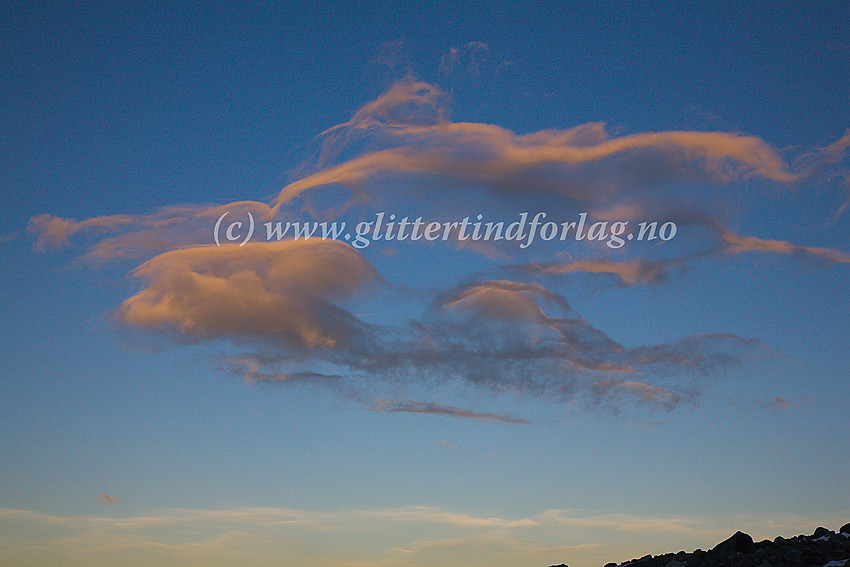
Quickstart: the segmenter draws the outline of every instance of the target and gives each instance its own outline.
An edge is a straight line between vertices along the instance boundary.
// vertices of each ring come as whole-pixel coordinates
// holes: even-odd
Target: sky
[[[4,2],[0,79],[0,253],[2,261],[0,328],[0,563],[11,566],[64,565],[455,567],[599,566],[653,553],[710,548],[739,529],[761,539],[837,528],[850,519],[847,493],[850,336],[850,9],[845,2],[783,3],[474,3],[383,5],[376,3],[39,3]]]

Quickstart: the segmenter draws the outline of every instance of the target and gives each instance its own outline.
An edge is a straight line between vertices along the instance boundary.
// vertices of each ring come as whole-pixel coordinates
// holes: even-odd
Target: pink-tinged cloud
[[[27,231],[36,236],[35,250],[44,251],[68,245],[74,235],[96,235],[99,239],[82,258],[94,263],[107,260],[146,257],[162,252],[200,243],[213,243],[212,229],[217,219],[225,213],[238,220],[246,221],[248,212],[252,214],[257,223],[270,219],[272,214],[269,205],[254,201],[240,201],[222,205],[188,205],[163,207],[149,214],[100,216],[78,221],[45,214],[34,217],[29,221]]]
[[[725,244],[724,251],[728,254],[734,255],[751,252],[775,253],[805,256],[829,263],[850,263],[850,254],[835,249],[798,245],[791,242],[738,235],[733,232],[718,227],[719,232]]]
[[[569,304],[563,298],[539,284],[514,282],[505,280],[494,280],[463,287],[444,297],[441,303],[442,309],[472,312],[481,317],[496,319],[545,323],[548,319],[538,304],[538,299],[553,301],[566,310],[569,310]]]
[[[632,380],[637,375],[675,376],[710,372],[739,363],[752,341],[731,335],[694,336],[670,343],[625,347],[583,319],[562,296],[538,284],[501,280],[479,281],[436,293],[432,308],[420,317],[392,322],[381,328],[363,323],[343,306],[380,278],[375,269],[352,246],[331,240],[285,240],[212,247],[214,221],[226,213],[243,222],[249,212],[259,221],[312,211],[312,204],[292,201],[330,183],[346,186],[364,203],[377,201],[387,189],[383,181],[409,175],[418,183],[394,185],[392,197],[410,204],[426,186],[444,201],[441,187],[486,189],[497,206],[507,197],[543,194],[566,208],[597,206],[602,217],[635,219],[643,209],[635,198],[648,195],[663,204],[687,182],[717,182],[756,176],[782,183],[796,179],[773,149],[757,137],[715,132],[661,132],[612,137],[601,122],[519,135],[493,124],[453,123],[447,119],[444,93],[427,83],[404,81],[359,110],[350,121],[323,132],[320,150],[270,204],[246,201],[217,206],[194,205],[164,208],[147,215],[97,217],[79,222],[41,214],[30,222],[38,250],[63,245],[75,236],[108,234],[87,252],[86,259],[151,258],[134,270],[143,288],[116,308],[116,319],[131,327],[166,332],[184,340],[227,340],[250,352],[228,364],[251,382],[332,385],[356,400],[376,398],[359,394],[349,382],[360,380],[379,387],[443,384],[454,381],[499,392],[526,393],[563,401],[579,393],[613,403],[626,398],[666,409],[681,402],[671,388]],[[583,272],[610,275],[626,285],[661,281],[685,260],[594,260],[528,265],[526,271],[540,274]],[[847,261],[844,253],[736,235],[692,207],[668,205],[694,224],[713,227],[721,237],[708,252],[737,254],[746,251],[801,253],[835,261]],[[393,410],[487,419],[465,409],[411,404]],[[665,196],[647,191],[674,181]],[[347,207],[335,198],[333,207]]]
[[[675,408],[682,399],[680,395],[671,390],[646,383],[611,379],[604,379],[593,383],[591,388],[595,396],[602,400],[609,399],[617,399],[624,392],[637,398],[639,404],[651,404],[669,411]]]
[[[118,215],[95,217],[79,221],[57,217],[46,213],[32,218],[28,225],[28,231],[37,235],[35,247],[39,252],[67,245],[69,237],[77,232],[87,230],[111,230],[134,223],[134,217],[129,215]]]
[[[704,375],[739,364],[758,341],[727,335],[692,336],[670,343],[626,348],[573,312],[564,298],[541,285],[495,279],[457,287],[439,296],[426,316],[399,328],[359,326],[356,337],[310,349],[304,346],[293,370],[292,339],[268,345],[267,337],[229,335],[233,340],[257,347],[258,354],[244,353],[228,358],[229,368],[252,383],[299,384],[329,388],[349,399],[378,411],[450,415],[470,419],[509,421],[519,418],[430,403],[410,401],[365,402],[380,398],[381,392],[392,392],[396,396],[410,386],[436,388],[451,384],[461,384],[492,393],[544,398],[559,402],[583,398],[594,404],[615,408],[636,405],[670,410],[682,401],[686,390],[689,401],[699,395],[696,387],[687,387],[688,376]],[[334,375],[316,370],[331,362],[335,367]],[[679,391],[663,384],[672,377]],[[648,383],[650,375],[659,378],[659,384]],[[645,376],[640,382],[629,377]]]
[[[354,342],[361,326],[356,318],[333,303],[349,296],[380,278],[369,263],[352,247],[336,241],[303,240],[249,244],[245,246],[197,247],[166,252],[142,264],[132,273],[146,282],[146,288],[122,303],[117,312],[118,318],[126,324],[145,329],[172,330],[190,338],[241,337],[268,339],[294,349],[329,348]]]
[[[841,137],[824,147],[808,152],[797,158],[795,165],[796,169],[800,170],[809,181],[825,187],[833,186],[838,188],[844,192],[843,201],[835,213],[835,217],[841,216],[850,204],[850,129],[849,127]]]
[[[766,409],[776,409],[782,411],[791,409],[809,404],[812,400],[812,396],[808,396],[800,401],[791,401],[786,398],[777,396],[773,399],[762,403],[762,407]]]
[[[668,279],[671,270],[682,265],[684,260],[640,260],[616,261],[601,259],[592,259],[576,261],[526,264],[522,265],[506,266],[506,268],[539,274],[559,275],[571,273],[591,273],[609,275],[617,279],[624,285],[631,285],[645,283],[660,283]]]
[[[440,381],[461,380],[499,392],[517,392],[563,401],[587,394],[596,402],[616,405],[626,398],[619,393],[631,393],[630,398],[643,404],[670,410],[685,399],[684,395],[661,384],[641,386],[630,377],[655,375],[662,380],[707,374],[739,364],[748,353],[763,345],[758,341],[727,334],[689,336],[671,343],[629,347],[620,344],[573,312],[564,298],[539,285],[496,280],[463,285],[442,295],[431,315],[413,326],[413,341],[392,353],[390,372],[394,378],[412,374],[427,382],[429,375]],[[690,400],[700,393],[695,386],[684,386]]]
[[[823,153],[832,157],[836,161],[842,158],[847,150],[850,149],[850,128],[848,128],[842,137],[823,148]]]
[[[407,174],[427,181],[462,181],[466,185],[491,189],[495,196],[532,193],[555,194],[600,210],[599,215],[636,213],[635,191],[672,181],[726,181],[753,175],[784,183],[796,179],[773,149],[756,137],[717,132],[669,131],[611,137],[602,123],[585,124],[562,130],[546,130],[519,135],[496,125],[481,123],[452,123],[446,119],[446,94],[425,82],[402,81],[355,113],[351,120],[323,132],[324,142],[315,159],[296,170],[296,179],[284,187],[271,204],[245,200],[224,205],[193,205],[163,208],[148,215],[111,215],[77,221],[44,214],[31,219],[28,229],[36,236],[36,249],[43,250],[64,245],[77,233],[117,234],[103,237],[83,257],[94,262],[118,258],[143,258],[168,250],[212,242],[212,225],[224,212],[241,221],[250,212],[261,222],[291,218],[296,212],[282,207],[293,199],[324,185],[340,184],[354,191],[362,202],[370,201],[379,189],[367,182]],[[396,186],[393,190],[404,203],[416,198],[414,186]],[[651,275],[629,272],[625,265],[616,270],[626,284]],[[837,142],[827,149],[832,153],[844,151],[844,144]],[[297,214],[313,211],[310,205],[303,204]]]
[[[193,340],[226,339],[249,350],[226,358],[225,367],[252,383],[308,385],[326,387],[358,403],[375,398],[378,392],[403,389],[408,385],[438,387],[449,382],[465,384],[497,394],[506,392],[563,401],[588,394],[610,406],[618,404],[622,396],[600,396],[599,379],[612,378],[640,404],[670,409],[680,398],[647,387],[641,391],[623,376],[654,374],[660,376],[703,374],[737,364],[751,342],[732,335],[687,337],[675,343],[626,348],[573,312],[565,298],[538,284],[498,280],[475,282],[439,294],[426,316],[392,328],[366,325],[337,304],[381,278],[357,251],[343,243],[302,240],[240,246],[191,248],[164,253],[141,265],[134,274],[145,281],[144,289],[123,303],[117,311],[117,319],[132,327],[170,332],[178,337]],[[435,414],[507,422],[523,422],[515,417],[418,402],[381,402],[370,409],[385,411]]]
[[[427,402],[405,401],[377,400],[369,409],[381,412],[396,412],[446,415],[459,418],[515,424],[530,424],[532,422],[500,413],[478,412],[466,409]]]
[[[121,497],[111,497],[101,492],[98,496],[98,503],[107,505],[112,504],[121,504]]]

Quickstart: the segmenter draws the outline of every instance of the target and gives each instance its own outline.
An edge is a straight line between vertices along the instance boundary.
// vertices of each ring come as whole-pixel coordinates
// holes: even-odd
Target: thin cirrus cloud
[[[553,559],[570,557],[583,564],[598,565],[614,559],[633,556],[635,540],[647,546],[661,546],[672,539],[689,548],[709,548],[728,536],[728,523],[721,518],[709,515],[658,516],[627,514],[589,514],[574,510],[546,509],[521,516],[469,514],[438,507],[412,506],[379,509],[311,510],[271,507],[222,509],[164,509],[143,515],[109,516],[93,515],[77,516],[46,514],[22,509],[0,508],[0,550],[7,556],[20,558],[24,563],[81,565],[120,563],[130,557],[133,565],[203,563],[207,565],[231,565],[244,561],[246,545],[250,547],[260,563],[273,559],[287,564],[338,565],[348,562],[386,567],[413,564],[477,565],[483,551],[500,550],[495,563],[506,567],[519,561],[531,564],[551,564]],[[839,525],[845,518],[770,513],[741,516],[739,527],[758,538],[780,533],[808,533],[814,524]],[[370,548],[363,552],[363,533],[369,533]],[[334,546],[327,546],[329,535],[333,536]]]
[[[768,401],[762,402],[761,407],[768,409],[775,409],[783,411],[807,405],[812,402],[812,396],[808,396],[801,400],[797,401],[791,401],[784,397],[777,396],[773,399]]]
[[[717,227],[723,242],[718,247],[706,249],[700,252],[677,258],[615,260],[599,258],[559,262],[533,262],[525,264],[507,265],[503,269],[542,275],[562,275],[578,273],[598,274],[611,277],[621,286],[628,286],[644,284],[664,284],[676,273],[695,260],[707,256],[721,254],[731,256],[752,252],[788,255],[804,260],[824,265],[850,263],[850,254],[834,249],[799,245],[786,241],[743,236],[722,228]]]
[[[738,365],[745,356],[760,352],[761,342],[728,334],[689,336],[674,342],[628,348],[620,344],[575,313],[563,297],[537,284],[493,280],[459,286],[441,296],[423,318],[412,323],[406,331],[405,340],[381,351],[381,355],[365,364],[355,362],[357,370],[372,375],[392,377],[395,384],[404,379],[421,384],[465,383],[496,393],[510,393],[561,401],[585,399],[590,405],[603,405],[617,409],[634,404],[669,411],[682,402],[694,400],[700,392],[693,378]],[[434,410],[428,406],[400,404],[405,409]],[[642,382],[624,378],[630,376],[643,376]]]
[[[617,399],[620,392],[627,392],[636,397],[638,404],[655,404],[666,409],[673,409],[681,400],[681,396],[677,393],[661,387],[638,382],[610,379],[596,381],[592,385],[592,390],[601,400],[607,398]]]
[[[686,214],[679,218],[680,224],[706,227],[714,237],[705,242],[693,241],[701,249],[679,257],[655,259],[639,258],[624,260],[615,260],[600,257],[576,260],[549,262],[536,262],[506,265],[502,269],[534,274],[554,276],[581,273],[602,275],[611,277],[622,287],[645,284],[662,284],[668,282],[672,276],[687,268],[690,263],[706,257],[734,256],[746,253],[754,253],[788,255],[803,261],[824,265],[850,263],[850,254],[836,249],[801,245],[786,241],[741,235],[722,226],[719,222],[704,215]]]
[[[217,218],[226,213],[243,218],[250,212],[258,219],[269,219],[272,211],[266,204],[254,201],[241,201],[222,205],[200,205],[166,206],[148,214],[99,216],[80,221],[58,217],[45,213],[31,218],[26,229],[36,237],[35,249],[41,252],[70,245],[72,237],[83,235],[104,237],[95,240],[83,258],[88,261],[94,263],[110,260],[139,258],[178,248],[213,242],[211,229]]]
[[[98,503],[106,505],[115,504],[121,504],[121,497],[116,497],[110,496],[104,493],[100,493],[98,496]]]
[[[759,238],[739,235],[727,230],[722,230],[721,235],[726,245],[724,249],[728,254],[739,254],[747,252],[759,252],[795,255],[814,259],[828,264],[837,263],[850,263],[850,254],[834,249],[799,245],[786,241]]]
[[[617,261],[599,258],[595,259],[561,262],[534,263],[504,266],[505,269],[548,275],[561,275],[573,273],[583,273],[602,274],[614,277],[624,286],[649,283],[656,284],[665,282],[669,279],[672,270],[684,264],[683,260],[648,260],[638,259],[623,261]]]
[[[512,424],[530,424],[532,422],[500,413],[478,412],[460,408],[427,402],[403,401],[377,400],[369,409],[374,411],[395,413],[396,412],[446,415],[460,418],[487,421],[493,421]]]

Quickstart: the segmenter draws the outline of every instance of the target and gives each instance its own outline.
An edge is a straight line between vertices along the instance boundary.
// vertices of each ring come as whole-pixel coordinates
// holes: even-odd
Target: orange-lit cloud
[[[245,246],[197,247],[166,252],[142,264],[132,273],[146,282],[146,288],[122,303],[116,312],[120,321],[138,328],[174,331],[189,338],[250,337],[279,341],[280,345],[296,349],[327,348],[349,344],[356,340],[361,322],[333,302],[351,296],[365,285],[377,281],[378,276],[371,266],[356,250],[341,242],[313,240],[284,241],[251,244]]]
[[[640,405],[670,409],[694,393],[668,377],[689,377],[736,365],[757,342],[732,335],[690,336],[664,344],[624,346],[577,314],[563,296],[537,283],[475,276],[435,284],[428,292],[432,307],[397,322],[386,316],[379,326],[365,322],[349,308],[360,298],[381,299],[417,286],[418,275],[410,270],[388,285],[370,286],[384,280],[362,254],[342,241],[303,240],[251,241],[242,246],[212,246],[214,223],[226,213],[241,220],[249,213],[261,221],[317,215],[354,206],[418,202],[423,191],[443,205],[455,197],[450,191],[487,191],[488,204],[498,209],[516,196],[544,198],[565,210],[595,207],[595,218],[639,219],[653,202],[673,220],[702,230],[701,240],[691,254],[667,259],[630,257],[590,258],[510,265],[525,278],[572,273],[601,274],[625,286],[663,282],[695,258],[756,252],[811,257],[827,262],[848,262],[850,256],[842,251],[738,235],[701,208],[698,193],[682,198],[688,187],[757,177],[782,185],[798,179],[775,150],[758,137],[722,132],[665,131],[612,136],[602,122],[519,134],[493,124],[449,121],[447,94],[431,84],[406,79],[358,110],[349,121],[326,130],[317,139],[318,151],[303,162],[273,201],[165,207],[145,215],[112,215],[76,221],[44,214],[30,219],[29,228],[40,251],[78,241],[89,246],[85,260],[147,259],[132,272],[143,286],[115,310],[116,319],[127,326],[190,341],[221,341],[242,349],[240,356],[225,356],[225,367],[253,383],[312,384],[331,387],[360,402],[386,396],[387,385],[439,385],[456,381],[496,392],[539,396],[561,401],[579,396],[613,405],[632,399]],[[458,408],[402,402],[393,410],[486,419],[488,414]],[[313,191],[331,185],[347,188],[323,208],[305,200]],[[848,144],[841,140],[823,151],[842,156]],[[379,390],[368,395],[358,389],[357,382]]]
[[[98,235],[101,239],[95,242],[83,258],[94,262],[115,259],[141,257],[189,245],[213,243],[212,228],[217,218],[226,212],[243,219],[250,211],[259,221],[272,217],[269,205],[254,201],[240,201],[222,205],[188,205],[163,207],[149,214],[100,216],[78,221],[46,214],[39,215],[30,219],[26,230],[36,236],[35,248],[40,252],[69,245],[72,237],[79,234]]]
[[[734,255],[749,252],[761,252],[807,256],[828,263],[850,263],[850,254],[835,249],[798,245],[785,241],[759,238],[739,235],[727,230],[721,230],[720,233],[726,245],[724,249],[726,253]]]
[[[381,97],[360,109],[351,121],[325,132],[328,138],[315,165],[318,171],[294,181],[283,188],[275,203],[276,208],[311,189],[334,183],[359,189],[365,181],[384,175],[424,175],[478,182],[499,191],[553,193],[591,202],[600,202],[600,197],[672,180],[726,181],[752,175],[784,183],[797,179],[772,148],[756,137],[717,132],[676,131],[641,133],[611,139],[601,123],[587,124],[564,130],[548,130],[519,135],[495,125],[480,123],[454,123],[446,121],[441,110],[442,92],[425,83],[404,82],[396,85]],[[360,155],[335,164],[335,157],[343,153],[335,147],[347,145],[365,133],[369,135],[367,149]]]

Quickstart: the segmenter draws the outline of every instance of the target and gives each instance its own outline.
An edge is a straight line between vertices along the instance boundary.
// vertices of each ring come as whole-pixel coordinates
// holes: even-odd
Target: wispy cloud
[[[760,252],[797,255],[817,260],[828,264],[835,263],[850,263],[850,254],[838,250],[827,248],[798,245],[785,241],[759,238],[739,235],[727,230],[722,230],[721,235],[726,244],[724,250],[729,254],[740,254],[748,252]]]
[[[677,393],[661,387],[639,382],[610,379],[595,381],[591,387],[595,395],[602,399],[609,398],[618,399],[621,392],[625,392],[636,397],[639,404],[652,404],[668,410],[675,408],[681,400],[681,396]]]
[[[630,285],[650,283],[655,284],[665,282],[669,279],[671,271],[685,263],[684,259],[664,260],[649,260],[639,259],[620,261],[601,259],[594,259],[560,262],[536,263],[504,266],[503,268],[537,274],[556,275],[575,273],[588,273],[609,275],[618,280],[623,285]]]
[[[705,210],[700,187],[757,178],[780,187],[802,179],[765,140],[735,133],[683,131],[644,132],[614,137],[602,122],[517,134],[492,123],[451,122],[447,106],[450,94],[431,84],[406,78],[358,110],[349,121],[326,130],[316,138],[317,150],[294,171],[292,179],[271,202],[243,201],[227,204],[165,207],[147,214],[102,216],[78,221],[42,214],[29,221],[39,251],[78,241],[87,247],[85,260],[144,259],[132,273],[142,287],[114,310],[115,319],[126,326],[171,337],[177,342],[225,342],[241,353],[224,355],[225,367],[254,383],[303,384],[330,387],[357,401],[391,398],[389,389],[408,385],[442,387],[459,383],[493,393],[534,396],[560,402],[581,398],[591,405],[636,406],[669,410],[700,395],[692,379],[740,364],[750,353],[764,350],[756,340],[723,333],[688,336],[662,344],[624,345],[584,319],[558,291],[534,282],[454,275],[431,285],[431,305],[393,321],[391,302],[402,305],[398,290],[417,287],[417,268],[383,277],[364,255],[342,241],[300,240],[252,241],[242,246],[212,246],[212,225],[226,213],[241,218],[250,213],[259,220],[319,215],[382,204],[428,202],[444,206],[458,192],[486,191],[486,203],[494,208],[516,206],[516,198],[544,198],[565,210],[594,207],[599,218],[637,219],[651,203],[681,225],[701,230],[702,240],[692,250],[662,257],[595,257],[555,261],[551,258],[507,265],[523,279],[582,273],[611,278],[621,287],[663,283],[699,258],[768,253],[815,259],[823,263],[846,263],[850,256],[839,250],[736,234]],[[438,414],[497,421],[524,420],[468,409],[400,400],[384,411]],[[486,59],[486,45],[474,45],[445,59],[446,73],[464,65],[466,74]],[[369,322],[351,307],[362,299],[387,301],[382,318]],[[333,199],[311,203],[307,197],[329,187],[341,190]],[[843,156],[848,144],[841,140],[823,149],[824,155]]]
[[[118,517],[95,516],[66,516],[0,507],[0,553],[38,564],[60,562],[76,566],[124,561],[131,565],[184,563],[189,560],[215,566],[239,564],[249,560],[264,564],[272,561],[323,566],[348,565],[390,566],[432,564],[477,565],[483,560],[498,567],[509,567],[521,562],[532,564],[567,562],[572,565],[589,566],[628,559],[660,548],[706,549],[729,536],[729,518],[709,516],[662,516],[594,513],[572,510],[550,509],[519,517],[463,513],[437,507],[407,506],[381,509],[347,509],[327,511],[269,507],[251,507],[227,509],[168,509]],[[749,532],[757,539],[812,531],[815,525],[840,525],[846,518],[772,514],[735,517],[735,527]],[[368,534],[369,546],[363,546],[364,534]]]
[[[226,366],[251,382],[318,385],[332,389],[359,403],[371,397],[366,390],[390,391],[406,384],[433,388],[458,381],[495,394],[531,395],[560,402],[584,397],[591,404],[617,408],[632,405],[669,410],[699,394],[694,385],[649,384],[646,378],[693,377],[736,365],[763,346],[757,341],[727,334],[685,337],[678,342],[627,348],[618,343],[574,312],[565,298],[539,284],[497,280],[474,282],[440,293],[426,315],[394,329],[366,324],[330,301],[354,293],[359,282],[378,280],[352,248],[282,241],[271,249],[254,247],[174,251],[143,265],[138,272],[150,280],[152,285],[125,302],[118,311],[119,319],[129,325],[166,330],[192,340],[226,338],[257,350],[226,358]],[[369,407],[379,411],[436,414],[509,423],[526,422],[512,416],[415,401],[382,401]],[[334,364],[338,371],[332,374],[317,370],[324,364]],[[624,377],[644,375],[640,383]],[[310,254],[320,250],[318,259]]]
[[[468,419],[499,422],[513,424],[530,424],[532,422],[499,413],[477,412],[470,410],[427,402],[403,401],[377,400],[369,409],[381,412],[393,412],[437,414]]]
[[[841,216],[846,210],[850,201],[850,129],[849,127],[841,137],[823,147],[805,153],[797,158],[796,165],[803,172],[806,177],[824,184],[835,184],[844,190],[844,200],[839,206],[835,213],[836,218]]]
[[[394,327],[368,325],[335,303],[382,279],[357,252],[343,244],[312,241],[283,241],[273,244],[223,248],[192,248],[165,253],[143,264],[136,272],[149,286],[123,303],[115,316],[126,325],[173,333],[176,337],[191,340],[228,339],[248,350],[225,358],[225,366],[251,382],[314,385],[330,388],[359,403],[408,384],[432,388],[460,382],[496,394],[540,397],[559,402],[585,397],[589,404],[616,408],[631,405],[669,410],[699,394],[688,378],[733,366],[760,347],[760,342],[731,335],[691,336],[674,343],[631,347],[622,346],[574,312],[566,298],[539,284],[492,279],[463,285],[438,294],[429,310],[422,317]],[[432,414],[513,423],[526,421],[512,416],[409,400],[372,403],[370,410]],[[640,384],[626,377],[643,375]],[[330,363],[336,372],[319,370]],[[648,382],[652,376],[663,383]]]
[[[788,400],[787,398],[778,396],[772,399],[761,403],[761,407],[768,409],[776,409],[782,411],[810,404],[812,400],[812,396],[810,395],[801,400],[795,401]]]
[[[541,194],[565,197],[569,203],[600,208],[623,206],[618,200],[656,186],[680,182],[722,182],[754,176],[785,184],[796,179],[773,148],[757,137],[718,132],[675,131],[639,133],[613,138],[602,123],[591,123],[560,130],[551,129],[519,135],[493,124],[456,122],[447,120],[447,94],[431,84],[405,79],[356,112],[351,120],[322,132],[319,150],[294,171],[295,180],[285,186],[271,204],[245,200],[224,205],[195,205],[163,208],[148,215],[109,215],[77,221],[44,214],[31,219],[29,229],[37,237],[36,248],[42,250],[67,244],[72,236],[82,233],[107,234],[122,230],[122,234],[104,238],[89,251],[86,258],[94,260],[136,256],[209,241],[209,221],[230,210],[243,215],[249,211],[263,219],[298,212],[283,206],[294,198],[331,183],[355,193],[357,202],[372,202],[382,191],[391,202],[408,201],[421,193],[422,183],[412,182],[400,190],[396,182],[390,195],[381,189],[380,179],[396,179],[399,175],[433,181],[454,180],[490,191],[499,198],[525,194]],[[446,196],[435,186],[433,190],[437,198]],[[643,198],[658,199],[650,193],[641,193]]]
[[[384,175],[446,176],[479,183],[498,192],[518,193],[536,192],[560,195],[597,204],[615,194],[677,180],[727,181],[753,175],[780,182],[797,180],[773,149],[757,137],[717,132],[676,131],[643,133],[611,138],[601,123],[587,124],[564,130],[545,130],[521,136],[495,125],[479,123],[454,123],[446,120],[444,110],[445,93],[427,83],[407,81],[399,83],[379,98],[361,108],[349,122],[328,130],[316,167],[320,170],[294,181],[283,188],[275,203],[276,208],[311,189],[334,183],[361,190],[368,181]],[[356,140],[364,141],[365,149],[362,154],[335,164],[335,157]]]
[[[98,504],[107,504],[105,505],[114,504],[121,504],[121,497],[115,497],[109,496],[104,493],[100,493],[98,496]]]

